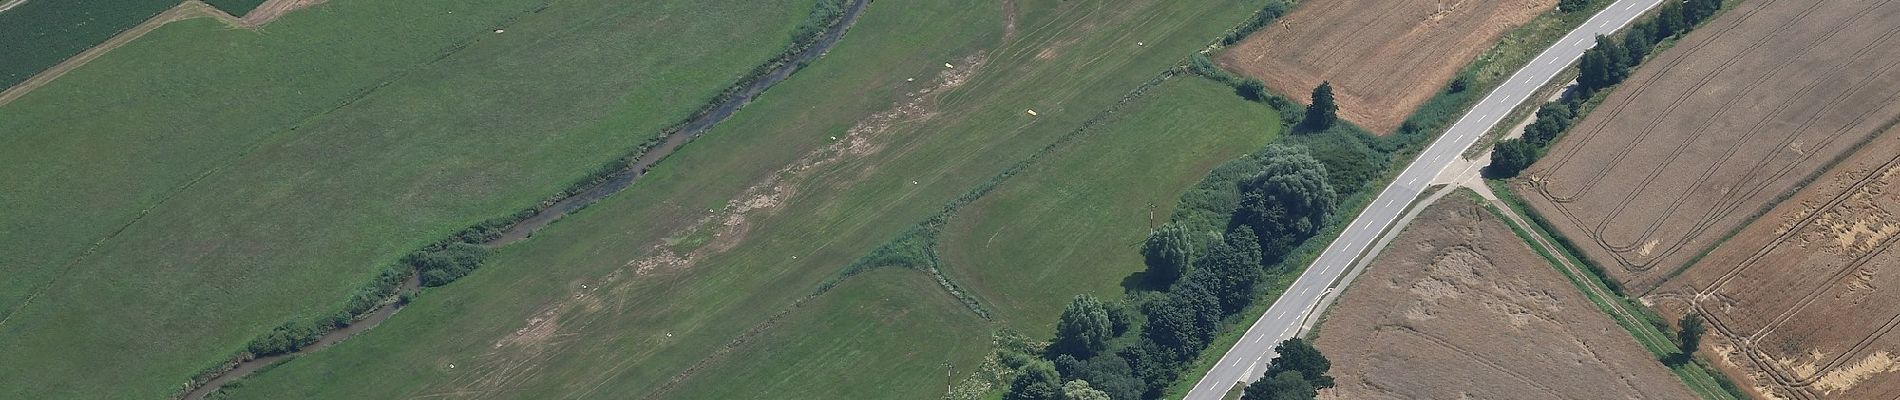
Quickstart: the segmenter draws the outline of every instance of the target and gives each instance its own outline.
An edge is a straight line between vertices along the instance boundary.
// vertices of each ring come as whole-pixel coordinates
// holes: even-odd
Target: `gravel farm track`
[[[1557,4],[1556,0],[1456,1],[1428,1],[1337,0],[1304,5],[1226,51],[1217,60],[1221,67],[1263,80],[1268,88],[1306,103],[1308,93],[1324,80],[1333,85],[1341,117],[1377,134],[1391,134],[1408,115],[1450,82],[1462,67],[1508,31],[1537,17]]]
[[[1590,398],[1694,398],[1681,382],[1659,363],[1525,243],[1500,219],[1468,195],[1453,194],[1427,207],[1344,293],[1321,325],[1314,343],[1333,360],[1333,372],[1340,382],[1325,398]],[[1489,376],[1495,379],[1471,380],[1471,376]]]
[[[1633,294],[1646,294],[1733,232],[1881,130],[1900,113],[1900,69],[1900,2],[1890,0],[1869,2],[1764,0],[1742,3],[1650,61],[1550,150],[1544,159],[1525,172],[1529,180],[1515,189],[1563,234],[1575,240],[1588,257],[1598,261]]]
[[[284,14],[320,3],[325,0],[268,0],[242,17],[236,17],[198,0],[187,0],[123,32],[17,84],[0,92],[0,107],[5,105],[33,90],[45,85],[73,70],[164,25],[181,20],[204,17],[214,18],[232,26],[247,29],[259,29]],[[0,7],[0,11],[21,4],[26,0],[17,0]]]

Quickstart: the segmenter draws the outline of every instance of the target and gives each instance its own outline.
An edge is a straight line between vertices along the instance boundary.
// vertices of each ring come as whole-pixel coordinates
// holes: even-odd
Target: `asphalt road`
[[[1220,400],[1236,383],[1260,378],[1273,356],[1272,348],[1282,340],[1296,336],[1306,330],[1307,317],[1334,283],[1432,182],[1435,177],[1513,109],[1581,56],[1582,52],[1593,45],[1595,36],[1616,31],[1664,0],[1618,0],[1538,56],[1495,89],[1420,154],[1321,254],[1291,286],[1268,309],[1265,313],[1185,397],[1190,400]]]

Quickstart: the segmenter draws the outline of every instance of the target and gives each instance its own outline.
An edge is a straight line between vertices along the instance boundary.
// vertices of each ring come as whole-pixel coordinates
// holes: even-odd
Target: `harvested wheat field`
[[[1736,380],[1748,382],[1767,397],[1797,399],[1892,399],[1900,396],[1900,338],[1889,334],[1900,321],[1900,277],[1885,269],[1900,266],[1900,251],[1893,251],[1893,242],[1900,237],[1900,192],[1891,186],[1900,181],[1900,136],[1890,131],[1756,222],[1649,297],[1666,315],[1679,316],[1691,307],[1704,314],[1720,338],[1712,343],[1714,359],[1723,360]]]
[[[1622,398],[1681,399],[1695,398],[1676,377],[1590,302],[1495,215],[1468,196],[1453,195],[1426,209],[1346,291],[1320,328],[1316,344],[1333,362],[1332,374],[1340,379],[1331,397],[1347,399],[1386,398]]]
[[[1391,134],[1411,112],[1451,81],[1459,68],[1486,49],[1498,36],[1552,8],[1558,0],[1453,0],[1441,1],[1332,0],[1308,2],[1220,55],[1217,61],[1224,68],[1263,80],[1272,91],[1306,102],[1308,93],[1323,81],[1331,81],[1339,104],[1339,116],[1377,134]]]
[[[1806,181],[1900,116],[1900,41],[1900,2],[1835,0],[1823,1],[1768,0],[1744,2],[1680,41],[1676,46],[1644,64],[1526,173],[1529,182],[1517,188],[1527,202],[1633,293],[1645,293]]]

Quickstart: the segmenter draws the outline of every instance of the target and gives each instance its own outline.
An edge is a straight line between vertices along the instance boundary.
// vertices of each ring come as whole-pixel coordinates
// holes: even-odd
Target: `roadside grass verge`
[[[1139,248],[1151,229],[1167,220],[1181,194],[1218,164],[1279,137],[1278,117],[1270,108],[1235,97],[1227,87],[1204,79],[1186,77],[1167,80],[1094,133],[1063,147],[948,218],[939,246],[946,274],[972,293],[994,312],[1000,323],[1023,333],[1051,332],[1057,316],[1075,294],[1088,293],[1101,298],[1118,298],[1131,275],[1145,268]]]
[[[102,397],[165,397],[193,374],[244,350],[246,342],[291,319],[328,319],[359,285],[372,281],[404,254],[488,217],[510,214],[559,190],[586,169],[612,159],[695,110],[756,64],[780,50],[812,1],[679,1],[652,5],[666,15],[634,13],[601,1],[546,3],[497,0],[482,2],[337,2],[288,16],[265,31],[232,30],[208,18],[170,24],[0,109],[0,131],[15,133],[1,152],[20,156],[6,166],[7,209],[20,213],[6,227],[45,235],[7,235],[8,271],[8,319],[0,328],[0,351],[21,362],[0,367],[0,397],[41,398],[78,390]],[[356,40],[364,37],[400,37],[404,40]]]
[[[1218,33],[1205,21],[1244,15],[1245,2],[1021,2],[1018,37],[1003,39],[1000,8],[906,0],[878,0],[839,47],[653,169],[643,180],[522,242],[499,250],[477,273],[425,294],[379,329],[256,376],[233,394],[239,397],[397,397],[477,390],[517,390],[521,393],[614,393],[629,397],[679,398],[699,381],[725,382],[723,368],[693,368],[737,360],[805,310],[796,305],[852,262],[975,187],[1066,134]],[[907,94],[945,70],[944,63],[979,71],[961,86],[928,96],[928,117],[898,119],[869,137],[870,150],[785,176],[780,171],[870,116],[907,102]],[[786,190],[774,205],[744,215],[744,229],[680,248],[711,249],[684,265],[642,270],[636,267],[678,238],[698,237],[709,210],[724,209],[761,181]],[[942,362],[962,360],[880,354],[878,369],[824,370],[830,373],[943,373]],[[502,342],[525,327],[549,330],[548,341]],[[887,278],[872,270],[835,283],[831,291],[846,290],[863,277]],[[776,359],[757,368],[783,370],[804,368],[796,360]],[[950,343],[912,342],[910,350],[929,355]],[[531,369],[534,374],[513,380],[496,378],[517,368]],[[829,331],[787,331],[783,335],[828,336]],[[973,365],[955,365],[955,375],[967,374]],[[981,66],[965,62],[980,54]],[[811,309],[815,316],[839,311]]]
[[[1680,352],[1672,333],[1668,333],[1668,324],[1646,307],[1634,300],[1612,291],[1603,278],[1594,273],[1580,273],[1563,265],[1590,268],[1566,242],[1557,240],[1538,218],[1532,218],[1528,227],[1520,225],[1521,220],[1509,217],[1492,202],[1478,200],[1499,218],[1505,220],[1514,232],[1561,273],[1601,311],[1611,317],[1659,361]],[[1667,366],[1692,390],[1705,399],[1745,399],[1749,397],[1725,377],[1707,367],[1704,360],[1698,359],[1691,363]],[[1501,201],[1519,215],[1529,215],[1529,211],[1500,181],[1486,180]],[[1557,246],[1555,255],[1546,247],[1547,243]]]

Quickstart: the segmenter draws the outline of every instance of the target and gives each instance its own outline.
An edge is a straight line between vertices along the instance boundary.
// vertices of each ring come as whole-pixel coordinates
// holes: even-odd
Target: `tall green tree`
[[[1290,370],[1276,374],[1270,373],[1265,377],[1248,385],[1244,390],[1242,400],[1311,400],[1317,398],[1317,391],[1315,387],[1298,373]]]
[[[1613,55],[1609,48],[1603,45],[1609,40],[1603,36],[1598,36],[1596,46],[1585,51],[1579,62],[1579,71],[1578,84],[1582,90],[1584,97],[1615,84],[1620,73],[1619,59],[1626,54]],[[1615,53],[1624,53],[1619,50]]]
[[[1252,300],[1259,282],[1265,277],[1261,261],[1262,257],[1259,247],[1259,240],[1250,226],[1238,225],[1232,230],[1219,245],[1213,247],[1206,256],[1197,260],[1196,270],[1205,272],[1192,275],[1192,279],[1204,280],[1201,284],[1211,290],[1217,298],[1222,314],[1231,314],[1245,308]]]
[[[1057,337],[1052,346],[1058,354],[1069,354],[1085,360],[1106,349],[1108,340],[1112,338],[1113,330],[1106,305],[1089,294],[1080,294],[1075,296],[1061,315],[1057,327]]]
[[[1488,178],[1499,179],[1515,177],[1523,170],[1535,162],[1538,157],[1538,149],[1523,139],[1515,138],[1498,142],[1491,152],[1491,163],[1483,172]]]
[[[1330,361],[1317,349],[1308,342],[1299,338],[1291,338],[1282,342],[1275,347],[1276,356],[1271,362],[1266,372],[1266,376],[1273,376],[1283,372],[1296,372],[1314,387],[1319,388],[1329,388],[1334,386],[1334,378],[1327,374],[1330,368]]]
[[[1148,267],[1146,278],[1152,282],[1165,286],[1172,283],[1182,275],[1193,259],[1193,245],[1186,230],[1177,224],[1169,223],[1151,233],[1144,245],[1143,252]]]
[[[1664,1],[1654,19],[1656,31],[1651,32],[1661,38],[1668,38],[1687,31],[1690,25],[1684,13],[1682,2],[1678,1]]]
[[[1299,241],[1316,233],[1326,219],[1334,212],[1338,195],[1327,177],[1326,167],[1311,155],[1305,147],[1297,146],[1274,145],[1266,148],[1260,155],[1263,165],[1262,172],[1241,183],[1242,196],[1240,207],[1234,214],[1234,223],[1252,226],[1261,240],[1261,250],[1270,260],[1278,258]]]
[[[1312,91],[1310,105],[1306,111],[1304,121],[1312,130],[1324,130],[1330,128],[1336,123],[1338,107],[1335,100],[1332,88],[1329,82],[1323,82]]]
[[[1112,400],[1108,393],[1093,388],[1089,382],[1082,380],[1070,380],[1062,386],[1062,400]]]
[[[1678,343],[1681,353],[1686,358],[1698,351],[1701,338],[1706,328],[1702,316],[1698,313],[1692,312],[1683,316],[1678,322],[1680,330],[1678,334]]]
[[[1059,374],[1049,362],[1038,360],[1024,365],[1011,383],[1010,390],[1004,397],[1009,400],[1060,400],[1062,395],[1062,385]]]

